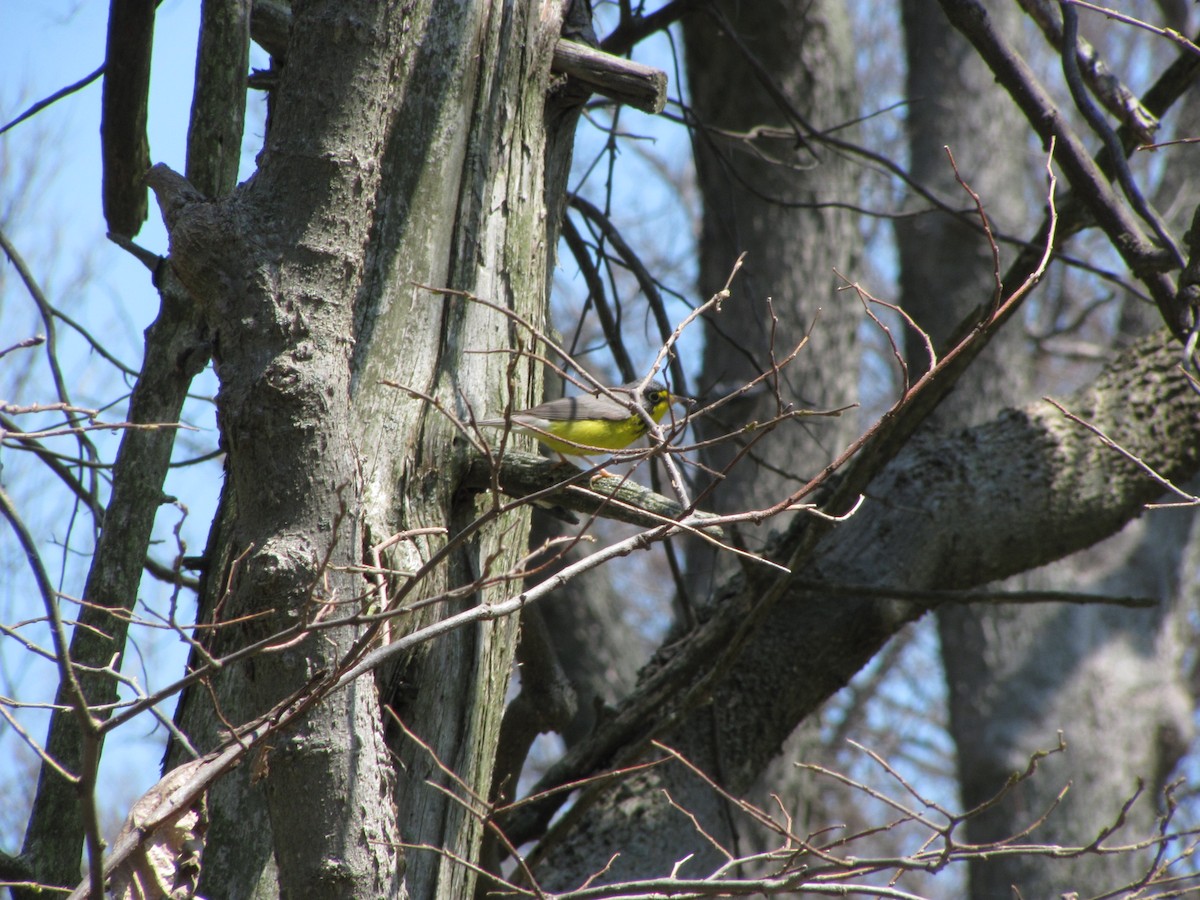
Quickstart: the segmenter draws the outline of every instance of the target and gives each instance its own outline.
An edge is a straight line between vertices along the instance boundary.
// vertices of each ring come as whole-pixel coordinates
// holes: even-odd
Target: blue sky
[[[108,11],[106,3],[2,0],[4,28],[3,51],[0,55],[0,107],[5,123],[29,104],[87,75],[103,63]],[[32,132],[47,128],[62,143],[54,153],[68,157],[56,171],[45,214],[68,208],[73,214],[63,224],[69,233],[71,246],[82,246],[104,239],[98,186],[100,169],[99,127],[101,84],[99,79],[81,91],[63,99],[9,133],[10,153],[18,154]],[[183,165],[200,4],[183,0],[168,0],[159,7],[156,23],[149,122],[152,158],[180,169]],[[166,238],[157,217],[152,215],[138,240],[160,250]],[[136,266],[127,270],[115,249],[104,267],[117,266],[112,279],[120,284]]]
[[[100,192],[100,79],[0,136],[0,223],[51,303],[70,315],[134,370],[140,365],[143,329],[154,319],[158,300],[146,268],[106,239]],[[108,3],[0,0],[0,121],[6,123],[32,104],[94,71],[104,60]],[[63,594],[80,596],[92,539],[90,520],[28,454],[0,448],[0,485],[13,499],[43,549],[43,560]],[[157,10],[148,130],[152,160],[183,170],[200,6],[191,0],[165,0]],[[155,556],[168,562],[176,552],[172,529],[180,522],[190,553],[201,553],[219,489],[220,463],[173,472],[166,489],[186,503],[189,513],[164,505],[156,532]],[[101,801],[121,809],[157,779],[161,745],[147,720],[117,732],[104,757],[102,781],[109,789]],[[92,408],[115,403],[101,418],[120,422],[128,386],[76,333],[57,323],[58,352],[74,403]],[[0,814],[0,836],[9,850],[23,823],[30,780],[27,749],[11,727],[0,719],[0,792],[24,801]],[[6,524],[0,548],[0,623],[20,622],[44,614],[26,564]],[[25,404],[55,400],[44,347],[0,358],[0,400]],[[53,667],[10,644],[0,651],[0,694],[26,701],[50,701],[58,679]],[[0,269],[0,350],[45,329],[14,267],[6,259]],[[143,686],[160,684],[181,674],[185,651],[177,639],[164,632],[143,637],[128,659],[124,670]],[[200,430],[177,441],[183,457],[200,454],[216,445],[212,406],[199,399],[184,414]],[[153,202],[137,243],[157,253],[166,253],[166,237]],[[144,606],[165,613],[171,602],[170,590],[147,577],[138,595]],[[45,739],[45,711],[23,710],[18,719],[36,740]],[[120,435],[101,430],[94,437],[103,458],[111,459]],[[197,380],[194,392],[211,395],[216,386],[210,373]],[[30,625],[21,634],[44,645],[45,630]],[[26,430],[55,420],[24,416],[19,422]],[[251,112],[248,129],[253,139],[261,113]],[[77,452],[72,441],[53,445],[65,454]]]

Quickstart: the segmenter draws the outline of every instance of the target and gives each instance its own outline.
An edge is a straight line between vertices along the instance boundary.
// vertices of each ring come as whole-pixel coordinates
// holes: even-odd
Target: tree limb
[[[1156,496],[1159,486],[1126,458],[1111,452],[1044,402],[939,440],[919,442],[899,455],[873,483],[871,495],[881,498],[824,539],[811,564],[794,576],[767,579],[748,570],[720,591],[713,618],[660,654],[637,688],[591,738],[568,751],[530,791],[536,794],[637,757],[649,738],[687,721],[687,709],[734,686],[717,682],[729,673],[739,685],[759,684],[763,690],[717,699],[724,735],[745,735],[751,743],[727,750],[723,757],[734,762],[724,787],[736,793],[746,786],[796,724],[838,690],[900,628],[929,609],[929,602],[912,603],[871,597],[813,596],[797,579],[849,582],[914,590],[960,590],[986,583],[1069,554],[1118,530]],[[1177,365],[1177,346],[1165,330],[1142,341],[1116,360],[1105,375],[1073,397],[1070,404],[1169,478],[1182,478],[1200,468],[1200,400]],[[509,838],[518,844],[538,834],[560,803],[556,797],[523,806],[505,825]],[[781,600],[734,660],[721,661],[724,649],[738,644],[737,633],[753,609],[773,594]],[[776,685],[782,659],[788,688]],[[921,546],[919,570],[913,547]],[[598,828],[599,813],[589,827]]]

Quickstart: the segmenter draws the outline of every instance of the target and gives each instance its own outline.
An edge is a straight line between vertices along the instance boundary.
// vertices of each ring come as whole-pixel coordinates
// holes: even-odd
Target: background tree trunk
[[[814,132],[837,128],[838,136],[853,142],[860,134],[850,123],[861,109],[849,15],[842,0],[806,4],[802,11],[785,2],[725,2],[712,4],[683,20],[697,182],[703,202],[698,253],[700,298],[708,297],[725,283],[733,260],[746,253],[733,298],[721,314],[706,317],[704,360],[698,379],[703,396],[720,396],[767,372],[811,331],[811,340],[793,363],[753,391],[695,424],[699,441],[724,437],[748,422],[765,422],[778,413],[773,387],[796,409],[835,409],[858,401],[861,351],[857,336],[862,308],[843,280],[862,270],[863,234],[850,211],[829,201],[863,195],[863,170],[850,159],[811,137]],[[761,507],[801,487],[859,433],[860,418],[853,410],[840,417],[790,420],[753,445],[745,459],[730,465],[757,435],[727,439],[700,452],[703,465],[723,474],[703,508],[722,512]],[[808,717],[791,736],[774,763],[761,774],[751,799],[772,806],[778,796],[803,820],[813,815],[811,781],[794,764],[798,760],[833,762],[820,748],[821,714]],[[686,577],[690,603],[708,604],[715,584],[738,568],[734,559],[704,542],[688,541]],[[786,514],[738,535],[752,548],[762,548],[769,532],[784,529],[793,516]],[[743,850],[774,839],[744,823],[734,828]],[[698,488],[711,480],[700,474]]]
[[[852,271],[862,243],[850,214],[821,203],[857,192],[857,169],[845,158],[807,144],[798,148],[799,135],[852,120],[858,107],[849,22],[841,1],[808,3],[801,13],[783,2],[713,3],[683,19],[698,179],[704,201],[698,294],[704,300],[724,285],[739,254],[747,252],[746,262],[721,313],[708,316],[700,394],[714,399],[771,369],[773,358],[785,357],[813,326],[811,345],[778,377],[780,395],[798,408],[828,408],[852,403],[857,395],[855,332],[860,312],[852,297],[837,294],[835,269]],[[684,871],[707,871],[717,858],[713,847],[695,837],[682,814],[665,800],[660,787],[699,819],[724,847],[737,845],[731,819],[714,793],[687,773],[671,769],[620,788],[604,806],[604,814],[568,838],[571,848],[548,867],[548,887],[578,884],[619,848],[620,856],[604,875],[606,881],[665,871],[688,851],[698,853]],[[802,485],[841,448],[857,426],[852,415],[843,418],[785,422],[728,474],[702,508],[729,511],[765,505]],[[740,757],[739,739],[705,709],[668,742],[726,784],[729,757]],[[726,435],[745,422],[765,421],[777,413],[772,380],[754,393],[724,408],[717,418],[697,420],[698,439]],[[728,571],[728,556],[719,565],[710,545],[689,541],[686,571],[690,607],[707,605],[719,572]],[[734,439],[707,451],[704,464],[723,471],[745,442]],[[718,703],[745,703],[742,691],[730,688]],[[775,89],[756,81],[755,62],[769,75]],[[772,126],[771,134],[738,136],[762,125]],[[744,539],[760,547],[763,537],[749,533]]]
[[[800,409],[828,409],[855,403],[858,392],[856,330],[862,312],[852,295],[837,292],[845,283],[834,273],[855,271],[863,243],[852,215],[828,201],[858,195],[861,170],[848,159],[804,135],[851,122],[859,109],[849,20],[841,0],[806,4],[801,11],[787,2],[713,2],[683,19],[691,112],[696,123],[693,139],[697,179],[703,201],[699,248],[699,295],[705,300],[724,285],[737,257],[747,254],[733,296],[720,313],[707,315],[700,385],[703,396],[720,397],[768,371],[812,329],[812,340],[797,359],[774,378],[695,425],[700,441],[725,436],[752,422],[766,422],[778,413],[772,388],[777,385],[783,400]],[[703,451],[704,464],[723,474],[704,507],[723,512],[765,506],[782,494],[796,490],[828,463],[858,429],[854,415],[839,419],[791,420],[756,444],[743,462],[729,466],[752,436],[726,440]],[[690,543],[687,562],[688,584],[693,596],[705,598],[733,562],[706,543]],[[764,543],[764,536],[748,532],[742,538],[757,547]],[[769,529],[785,528],[788,515],[771,520]]]
[[[949,692],[950,727],[958,754],[958,772],[964,808],[972,808],[994,797],[1014,771],[1024,771],[1031,754],[1057,746],[1059,732],[1066,738],[1068,752],[1043,760],[1039,776],[1025,781],[1001,803],[967,824],[970,840],[981,843],[1020,833],[1057,802],[1057,809],[1029,839],[1070,846],[1090,844],[1142,782],[1147,792],[1128,814],[1126,837],[1153,832],[1160,790],[1190,734],[1191,701],[1183,679],[1178,569],[1190,529],[1189,516],[1157,514],[1076,558],[1010,580],[996,588],[1059,590],[1160,597],[1162,605],[1156,612],[1075,605],[951,605],[938,611],[937,619]],[[1028,234],[1035,213],[1023,201],[1040,189],[1029,183],[1040,167],[1027,155],[1020,114],[975,52],[934,5],[908,0],[902,4],[908,61],[908,128],[912,176],[952,206],[969,209],[969,199],[957,184],[944,148],[952,149],[960,174],[980,196],[995,231],[1008,234]],[[903,306],[943,350],[950,330],[996,289],[991,253],[972,213],[964,220],[939,211],[897,221]],[[1144,872],[1149,856],[1125,855],[1070,860],[1004,855],[970,865],[970,892],[975,900],[1055,896],[1071,891],[1090,896],[1136,880]],[[1041,361],[1019,323],[1012,323],[974,364],[930,424],[947,430],[985,419],[1029,396]],[[991,18],[1015,37],[1021,20],[1014,5],[991,4]],[[909,340],[909,365],[918,372],[927,366],[924,349]],[[1074,785],[1060,803],[1056,798],[1067,784]]]

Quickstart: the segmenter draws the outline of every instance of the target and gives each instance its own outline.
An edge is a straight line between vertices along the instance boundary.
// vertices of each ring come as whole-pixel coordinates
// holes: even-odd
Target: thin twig
[[[99,78],[104,73],[105,67],[103,63],[99,68],[75,82],[36,102],[12,120],[0,127],[0,134],[2,134],[61,99],[80,90]]]

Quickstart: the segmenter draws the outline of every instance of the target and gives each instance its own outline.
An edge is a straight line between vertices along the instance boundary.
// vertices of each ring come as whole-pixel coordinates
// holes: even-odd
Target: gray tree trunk
[[[679,693],[652,707],[631,745],[652,734],[708,770],[734,795],[747,790],[798,723],[815,711],[899,631],[934,604],[887,598],[892,590],[975,588],[1090,545],[1136,515],[1158,489],[1135,465],[1110,452],[1044,401],[973,428],[909,444],[870,485],[868,503],[797,562],[790,576],[750,568],[719,593],[711,621],[661,654],[643,675],[642,690],[674,684]],[[708,835],[724,840],[730,833],[722,803],[683,767],[668,763],[630,776],[562,821],[543,842],[540,873],[547,888],[577,883],[602,871],[604,879],[666,874],[677,860],[690,859],[678,870],[683,877],[706,875],[726,858],[712,848]],[[1200,403],[1176,368],[1176,346],[1164,332],[1143,341],[1117,359],[1102,377],[1067,400],[1070,407],[1165,473],[1191,472],[1200,461],[1191,442],[1200,427]],[[806,529],[799,528],[776,547],[781,558],[790,559]],[[1168,419],[1153,436],[1136,424],[1152,412]],[[690,818],[666,801],[667,793],[708,830],[701,835]],[[708,753],[713,734],[721,739],[718,765]],[[713,670],[723,675],[715,685],[703,680]],[[738,640],[742,627],[754,627],[743,644]],[[697,695],[686,689],[699,681],[704,689]],[[679,695],[704,707],[680,705]],[[1163,446],[1161,435],[1180,437]],[[825,592],[820,585],[850,586]]]
[[[748,423],[768,421],[779,412],[772,389],[777,382],[783,401],[799,409],[831,408],[856,402],[858,390],[856,330],[861,310],[853,296],[836,290],[857,266],[862,246],[854,216],[846,209],[823,204],[858,196],[860,170],[851,160],[802,135],[850,122],[859,112],[849,18],[840,0],[824,0],[802,6],[776,0],[752,3],[718,2],[683,19],[691,105],[696,122],[693,141],[698,183],[704,203],[699,250],[699,294],[705,299],[724,285],[738,256],[747,257],[723,312],[707,316],[700,388],[714,399],[771,370],[773,360],[786,356],[811,328],[812,342],[775,378],[695,425],[701,441],[727,435]],[[839,419],[791,420],[754,446],[747,458],[728,468],[752,436],[740,436],[704,450],[704,464],[724,473],[703,508],[727,512],[765,506],[805,484],[858,432],[854,415]],[[732,561],[717,557],[709,544],[693,543],[687,556],[688,584],[697,598],[705,597]],[[742,536],[753,546],[762,546],[765,536],[750,530]],[[786,526],[786,515],[762,527],[761,532]],[[755,66],[770,79],[775,90],[760,82]]]
[[[1128,527],[1125,535],[1085,552],[1081,557],[1005,582],[1009,589],[1071,590],[1159,597],[1164,605],[1155,611],[1073,606],[953,606],[941,609],[938,618],[963,804],[969,809],[991,798],[1036,750],[1056,747],[1058,731],[1066,735],[1067,753],[1044,760],[1039,773],[967,827],[971,841],[982,842],[1018,834],[1052,806],[1066,783],[1074,785],[1046,822],[1029,840],[1082,847],[1092,841],[1143,781],[1147,792],[1128,814],[1126,836],[1151,834],[1155,824],[1157,792],[1190,733],[1190,700],[1183,680],[1177,571],[1190,528],[1186,515],[1160,513]],[[951,171],[943,146],[951,147],[962,175],[980,195],[997,231],[1028,234],[1022,222],[1041,210],[1022,210],[1022,202],[1042,180],[1041,167],[1026,152],[1022,117],[968,43],[947,22],[937,6],[908,0],[902,5],[906,40],[909,144],[912,176],[955,207],[970,205]],[[991,254],[981,234],[948,214],[931,213],[897,222],[903,305],[942,348],[949,331],[995,289]],[[1143,873],[1148,857],[1128,854],[1067,860],[1010,855],[970,864],[972,898],[1047,897],[1072,891],[1091,896],[1133,881]],[[1026,401],[1034,378],[1033,348],[1014,321],[959,383],[932,423],[946,429],[992,416],[999,407]],[[1020,18],[1014,5],[993,4],[992,17],[1014,32]],[[909,361],[917,372],[924,368],[924,351],[910,342]]]
[[[784,357],[819,318],[810,346],[780,376],[781,396],[797,408],[824,408],[852,404],[857,396],[857,373],[852,365],[859,308],[852,296],[836,293],[835,271],[853,272],[862,246],[852,213],[819,204],[857,194],[858,169],[846,158],[814,144],[797,150],[796,129],[832,127],[855,117],[858,107],[849,21],[839,0],[811,4],[799,15],[785,2],[722,3],[683,19],[690,103],[698,125],[694,142],[698,178],[704,202],[697,295],[704,300],[724,285],[739,254],[748,254],[724,313],[708,318],[699,393],[710,400],[771,368],[771,353]],[[586,738],[595,725],[599,703],[610,706],[627,692],[644,657],[643,644],[621,613],[628,600],[606,585],[607,572],[592,572],[566,586],[561,597],[541,607],[578,700],[576,714],[563,733],[568,746]],[[786,423],[757,446],[700,505],[705,510],[734,511],[771,503],[813,476],[856,433],[856,416]],[[778,412],[770,387],[765,385],[713,418],[695,422],[701,440],[737,431],[730,423],[765,421]],[[729,559],[716,556],[708,543],[686,541],[687,608],[704,605],[712,592],[717,566],[727,572]],[[745,441],[737,439],[703,453],[705,465],[724,469]],[[749,52],[784,90],[784,103],[755,79]],[[722,132],[744,132],[766,123],[777,133],[742,140]],[[750,529],[745,539],[760,547],[764,538]],[[758,530],[780,529],[788,517],[781,517]],[[779,319],[773,335],[768,299]],[[710,479],[701,474],[695,489],[702,490]],[[721,19],[736,33],[727,35]]]
[[[886,590],[977,586],[1049,561],[1086,545],[1080,529],[1108,534],[1154,495],[1152,486],[1124,463],[1116,463],[1091,436],[1068,424],[1049,404],[1036,404],[977,427],[917,443],[902,453],[869,488],[867,503],[854,518],[825,539],[791,576],[776,576],[749,567],[716,594],[710,619],[679,645],[663,653],[642,679],[647,691],[659,676],[700,679],[715,666],[723,677],[703,690],[704,708],[661,707],[646,728],[701,767],[735,795],[747,790],[793,729],[857,671],[886,640],[925,609],[901,600],[882,600],[805,588],[806,583],[871,586]],[[552,889],[578,884],[602,871],[604,880],[665,874],[686,857],[679,875],[705,875],[726,860],[711,841],[733,850],[730,809],[683,767],[668,764],[637,773],[566,818],[539,848],[543,885]],[[1177,380],[1170,405],[1153,397],[1169,353],[1161,335],[1115,363],[1105,377],[1070,401],[1074,409],[1148,449],[1128,426],[1149,408],[1159,415],[1172,408],[1195,428],[1195,405]],[[738,621],[752,629],[744,645],[733,644],[736,657],[728,674],[721,669],[725,647],[712,635]],[[788,560],[805,529],[795,524],[772,549],[775,558]],[[1115,417],[1106,407],[1119,396],[1127,406]],[[697,663],[689,672],[679,659]]]
[[[436,527],[453,534],[476,517],[475,501],[456,492],[467,451],[447,418],[384,379],[436,396],[459,416],[503,408],[511,384],[517,406],[537,399],[538,372],[523,362],[510,373],[506,349],[529,339],[498,311],[421,287],[451,287],[508,307],[536,325],[542,321],[557,209],[563,159],[547,162],[548,68],[560,21],[558,8],[485,3],[337,3],[296,3],[286,61],[259,170],[226,203],[189,203],[168,212],[174,265],[219,329],[220,422],[229,457],[227,489],[212,542],[203,609],[222,618],[270,611],[268,618],[218,631],[217,643],[229,648],[313,612],[313,601],[348,601],[364,593],[365,581],[323,566],[358,565],[370,549],[400,531]],[[427,850],[400,853],[399,840],[438,847],[463,859],[477,856],[481,825],[425,781],[439,778],[431,753],[486,797],[515,638],[514,618],[455,632],[428,647],[387,679],[385,701],[429,749],[397,736],[398,771],[388,757],[378,694],[371,679],[357,681],[216,789],[203,893],[213,896],[470,896],[475,873]],[[221,717],[237,723],[257,714],[334,663],[356,634],[345,628],[233,669],[214,685]],[[524,551],[525,516],[516,513],[487,526],[421,585],[421,598],[489,573],[502,574]],[[424,534],[398,543],[384,561],[399,572],[412,572],[447,542],[446,534]],[[180,719],[204,749],[216,740],[219,723],[207,693],[190,693]],[[501,587],[432,608],[395,625],[401,632],[491,598]],[[554,125],[570,132],[574,120],[566,115]],[[569,142],[557,139],[553,153],[569,153]]]
[[[787,2],[721,2],[683,20],[690,106],[697,124],[693,139],[697,180],[703,202],[699,249],[699,295],[706,298],[725,284],[733,259],[748,254],[723,313],[708,317],[700,385],[704,393],[719,396],[765,373],[812,329],[811,340],[797,359],[778,374],[781,399],[799,409],[828,409],[851,405],[858,399],[860,349],[856,335],[862,309],[852,293],[837,289],[859,273],[863,239],[854,214],[829,202],[860,196],[862,167],[807,134],[854,120],[860,108],[849,16],[841,0],[827,0],[797,9]],[[830,461],[859,431],[859,417],[852,412],[841,417],[788,421],[757,443],[743,459],[729,467],[753,435],[740,436],[700,452],[704,465],[726,473],[702,508],[728,513],[770,504],[800,487]],[[817,761],[821,716],[812,716],[799,726],[751,795],[757,801],[779,796],[803,817],[810,811],[811,783],[794,764],[797,759]],[[772,379],[711,417],[696,420],[699,440],[719,438],[750,422],[765,422],[778,412]],[[737,568],[733,558],[700,541],[688,541],[686,580],[693,604],[706,604],[714,584]],[[787,527],[786,514],[740,534],[751,547],[762,547],[765,533]],[[742,848],[774,839],[743,823],[735,829]],[[768,74],[781,97],[759,81],[753,64]],[[856,129],[838,130],[839,138],[856,140]],[[775,133],[752,134],[765,125]]]

